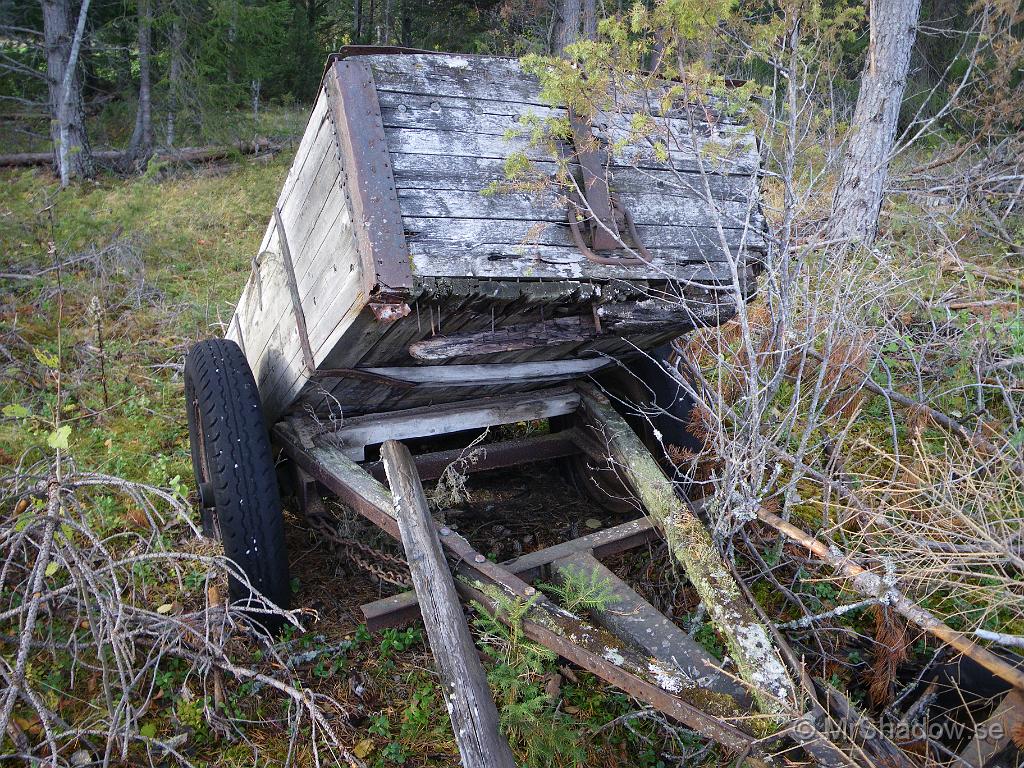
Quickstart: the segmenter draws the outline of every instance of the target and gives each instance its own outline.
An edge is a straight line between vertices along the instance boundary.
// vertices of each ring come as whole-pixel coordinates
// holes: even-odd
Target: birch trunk
[[[47,80],[51,121],[51,134],[55,163],[64,187],[74,178],[84,178],[93,176],[94,168],[85,126],[81,81],[77,71],[77,61],[89,2],[85,0],[79,15],[77,28],[73,31],[71,26],[73,17],[70,0],[42,0],[44,34],[47,56]]]
[[[869,0],[870,41],[857,103],[843,160],[843,166],[834,199],[830,228],[830,237],[847,245],[870,245],[874,239],[896,133],[898,117],[906,84],[912,47],[915,39],[921,0]]]

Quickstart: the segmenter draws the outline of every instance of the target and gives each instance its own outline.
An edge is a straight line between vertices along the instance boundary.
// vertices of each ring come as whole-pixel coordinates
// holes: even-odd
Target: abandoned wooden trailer
[[[758,153],[751,134],[711,105],[679,103],[651,118],[649,131],[636,132],[631,115],[645,100],[626,90],[585,116],[544,102],[539,81],[512,59],[354,49],[333,58],[225,339],[198,343],[186,361],[186,392],[195,470],[208,532],[217,533],[250,582],[232,581],[232,598],[250,605],[255,620],[274,626],[262,598],[286,607],[290,591],[272,443],[294,465],[298,502],[310,520],[327,514],[320,495],[327,491],[404,544],[416,592],[363,607],[371,627],[406,620],[421,609],[442,678],[452,695],[452,724],[466,765],[506,765],[510,762],[480,670],[459,657],[471,652],[454,594],[500,611],[501,600],[530,600],[522,629],[531,638],[738,754],[757,760],[763,733],[794,722],[802,691],[771,631],[722,561],[695,508],[679,495],[656,458],[598,387],[611,369],[700,325],[721,323],[753,293],[767,241],[758,203]],[[550,434],[488,443],[466,470],[474,472],[561,457],[579,457],[595,479],[614,473],[639,510],[632,521],[501,564],[492,563],[453,527],[437,527],[429,518],[419,481],[437,478],[483,428],[549,418]],[[728,646],[735,668],[728,670],[598,562],[599,558],[665,536]],[[529,582],[581,567],[608,579],[630,618],[617,611],[575,616],[549,600]],[[822,765],[851,764],[816,730],[824,711],[811,707],[789,735]],[[540,141],[515,137],[515,128],[541,120],[565,127]],[[507,185],[506,170],[525,158],[535,184]],[[447,435],[458,447],[432,451],[421,439]]]
[[[576,146],[534,146],[529,139],[506,136],[528,120],[568,119],[568,111],[544,105],[538,81],[510,59],[428,54],[377,54],[335,58],[328,66],[322,88],[227,335],[240,344],[255,375],[268,418],[275,419],[298,400],[325,414],[333,407],[346,416],[529,389],[553,381],[585,375],[610,361],[657,345],[699,324],[718,322],[733,313],[734,287],[747,294],[766,244],[757,198],[758,151],[751,133],[706,108],[676,110],[655,120],[649,133],[631,138],[629,100],[586,121],[574,119]],[[545,186],[535,191],[502,190],[508,161],[524,157]],[[586,199],[578,199],[555,179],[559,163],[565,163]],[[597,214],[577,226],[569,209]],[[625,140],[626,145],[610,156],[606,147]],[[586,242],[578,248],[574,227]]]

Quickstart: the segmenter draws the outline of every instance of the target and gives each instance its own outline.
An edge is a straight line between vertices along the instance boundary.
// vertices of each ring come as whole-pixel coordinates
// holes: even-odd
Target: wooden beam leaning
[[[555,580],[563,583],[569,579],[582,577],[587,582],[604,585],[611,599],[607,607],[589,609],[590,615],[600,624],[619,637],[625,637],[657,659],[682,669],[692,678],[700,681],[702,687],[731,696],[743,706],[750,707],[749,694],[743,685],[721,668],[721,664],[704,648],[601,563],[590,551],[579,551],[551,563]]]
[[[713,624],[725,639],[730,654],[736,662],[739,675],[751,688],[755,701],[765,714],[784,715],[799,711],[795,686],[767,628],[761,623],[756,613],[746,601],[718,552],[707,529],[688,503],[679,497],[672,483],[632,429],[597,389],[587,384],[580,384],[581,406],[593,436],[604,448],[620,476],[665,534],[674,558],[679,562],[697,591]]]
[[[447,562],[441,548],[411,453],[403,444],[389,439],[382,447],[382,458],[391,488],[401,536],[430,644],[443,684],[443,691],[464,768],[514,768],[515,764],[509,745],[499,730],[499,716],[488,686],[487,679],[468,628]]]

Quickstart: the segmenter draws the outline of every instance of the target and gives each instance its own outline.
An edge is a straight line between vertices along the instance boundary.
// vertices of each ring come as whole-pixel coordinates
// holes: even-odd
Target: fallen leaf
[[[584,525],[588,528],[592,530],[596,530],[601,528],[603,524],[602,521],[596,518],[589,518],[584,521]]]
[[[166,603],[161,605],[157,608],[157,613],[164,615],[169,614],[172,610],[174,606],[170,603]]]

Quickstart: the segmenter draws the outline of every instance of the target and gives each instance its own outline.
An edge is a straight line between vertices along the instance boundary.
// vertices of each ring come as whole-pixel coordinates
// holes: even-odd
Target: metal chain
[[[411,587],[412,583],[407,564],[401,557],[378,549],[352,538],[343,535],[338,528],[336,520],[327,515],[318,514],[305,517],[308,523],[332,545],[335,551],[343,555],[358,567],[374,575],[381,581],[405,588]]]

